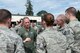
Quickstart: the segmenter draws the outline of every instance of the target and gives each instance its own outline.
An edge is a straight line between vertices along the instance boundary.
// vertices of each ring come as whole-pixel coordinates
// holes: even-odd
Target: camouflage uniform
[[[35,42],[36,42],[36,36],[37,36],[37,34],[36,31],[33,29],[30,26],[29,31],[26,30],[24,27],[19,28],[18,31],[19,33],[18,33],[22,37],[23,40],[25,40],[26,38],[31,38],[31,41],[30,42],[26,42],[24,43],[24,46],[27,53],[27,50],[28,50],[28,53],[30,52],[30,53],[35,53]],[[29,51],[30,49],[31,51]],[[29,49],[29,50],[28,49]],[[32,52],[31,52],[32,51]]]
[[[52,27],[56,30],[60,29],[59,28],[59,26],[57,25]]]
[[[72,21],[70,21],[69,25],[72,30],[73,30],[74,34],[74,42],[72,46],[71,46],[73,51],[76,51],[73,53],[80,53],[80,22],[76,19]]]
[[[44,29],[41,25],[37,25],[38,30],[37,28],[37,34],[39,34],[43,32],[44,30]]]
[[[66,51],[66,53],[71,53],[71,48],[69,47],[73,44],[74,40],[74,35],[73,30],[68,26],[69,25],[65,23],[63,27],[62,28],[58,28],[58,31],[62,32],[62,33],[67,39],[68,47]]]
[[[72,45],[72,44],[74,41],[74,35],[73,30],[68,26],[69,25],[65,23],[63,27],[62,28],[58,28],[58,31],[62,32],[62,34],[66,36],[67,40],[67,42],[69,45],[68,46]]]
[[[37,43],[36,41],[37,45],[36,53],[66,53],[66,49],[67,47],[66,42],[66,38],[63,34],[52,28],[46,28],[42,33],[37,36]]]
[[[23,48],[22,39],[15,33],[8,28],[6,27],[0,26],[0,53],[25,53]]]
[[[13,29],[14,31],[18,33],[18,29],[21,28],[21,25],[16,25]]]

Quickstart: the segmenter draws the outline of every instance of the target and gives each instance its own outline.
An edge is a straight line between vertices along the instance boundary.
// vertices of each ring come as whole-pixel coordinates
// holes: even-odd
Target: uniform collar
[[[72,26],[70,25],[78,21],[78,19],[73,19],[75,20],[70,20],[69,25]]]
[[[0,29],[10,29],[8,27],[4,26],[0,26]]]
[[[78,19],[73,19],[75,20],[70,20],[70,22],[78,21]]]
[[[52,27],[46,27],[45,31],[46,30],[52,30],[54,28]]]
[[[59,31],[64,30],[67,26],[66,22],[64,25],[64,26],[58,29]]]
[[[23,29],[27,31],[28,31],[23,25],[22,27]],[[31,29],[31,27],[29,27],[29,32]]]

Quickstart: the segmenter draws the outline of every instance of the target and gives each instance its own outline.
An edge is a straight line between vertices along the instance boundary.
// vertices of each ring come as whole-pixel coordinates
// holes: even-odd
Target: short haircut
[[[5,9],[0,9],[0,21],[1,23],[5,23],[6,21],[6,19],[11,18],[12,15],[11,12]]]
[[[65,13],[66,11],[68,13],[69,11],[72,15],[76,16],[76,9],[73,7],[68,7],[70,8],[66,9]]]
[[[51,14],[51,13],[47,13],[42,16],[42,20],[46,22],[47,26],[53,26],[54,20],[54,15]]]
[[[60,19],[66,23],[68,24],[70,20],[63,14],[61,14],[57,17],[62,17]]]
[[[27,17],[24,17],[23,19],[23,23],[25,19],[28,19],[29,21],[31,20]]]

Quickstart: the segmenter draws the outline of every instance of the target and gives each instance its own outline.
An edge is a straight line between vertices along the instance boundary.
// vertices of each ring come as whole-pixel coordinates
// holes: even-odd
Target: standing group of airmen
[[[77,20],[76,15],[76,9],[73,7],[69,7],[67,10],[66,8],[65,15],[64,14],[60,14],[56,19],[55,21],[54,19],[54,15],[50,14],[52,13],[47,13],[42,16],[41,19],[42,17],[42,23],[41,21],[43,29],[41,32],[40,29],[36,28],[36,31],[35,29],[31,27],[30,19],[28,17],[24,17],[21,23],[13,28],[11,28],[9,27],[11,23],[11,16],[12,16],[10,12],[8,10],[4,9],[0,9],[0,53],[80,53],[80,22]],[[72,52],[67,52],[69,50]],[[54,25],[56,26],[53,26]]]

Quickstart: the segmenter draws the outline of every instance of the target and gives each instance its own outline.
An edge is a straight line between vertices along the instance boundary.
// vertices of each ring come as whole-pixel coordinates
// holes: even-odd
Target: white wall
[[[41,17],[35,16],[14,16],[13,14],[12,18],[12,22],[14,22],[18,21],[22,18],[27,17],[31,20],[37,20],[37,22],[41,22]]]

